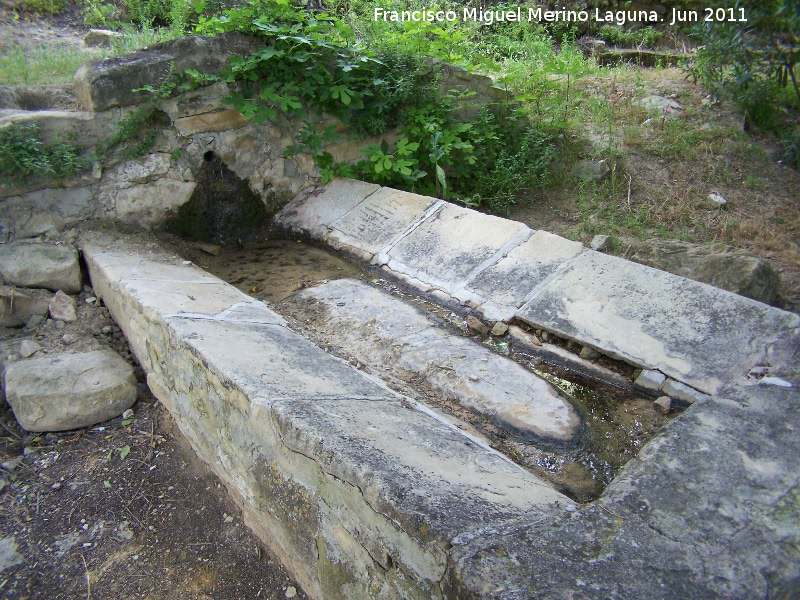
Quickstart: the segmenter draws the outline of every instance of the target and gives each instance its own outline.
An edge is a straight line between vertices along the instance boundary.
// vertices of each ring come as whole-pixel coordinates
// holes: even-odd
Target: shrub
[[[38,127],[34,125],[22,125],[13,123],[0,129],[0,176],[13,180],[29,176],[62,177],[76,173],[83,168],[84,162],[77,147],[61,140],[54,143],[45,143],[38,138]]]

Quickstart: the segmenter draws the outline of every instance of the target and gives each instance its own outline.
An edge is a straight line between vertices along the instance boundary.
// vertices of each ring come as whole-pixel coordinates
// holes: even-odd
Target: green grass
[[[17,44],[9,44],[0,53],[0,84],[4,85],[19,84],[32,84],[65,83],[71,81],[74,74],[78,67],[95,56],[89,51],[78,50],[73,46],[62,44],[44,44],[37,46],[24,48]]]
[[[28,84],[32,85],[66,83],[71,81],[77,69],[86,62],[92,59],[128,53],[146,46],[180,37],[180,33],[168,28],[149,28],[139,29],[127,25],[122,31],[122,37],[109,49],[90,50],[77,48],[73,45],[61,43],[46,43],[36,46],[23,46],[19,44],[7,44],[0,52],[0,85]]]

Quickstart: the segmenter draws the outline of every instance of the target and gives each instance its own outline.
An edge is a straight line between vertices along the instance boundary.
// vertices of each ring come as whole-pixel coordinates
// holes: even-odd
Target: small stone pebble
[[[56,490],[60,489],[62,486],[63,485],[59,482],[56,482],[50,486],[52,488],[50,489]]]
[[[286,589],[285,596],[287,598],[293,598],[297,595],[297,591],[295,587],[294,586],[290,586]]]
[[[668,396],[662,396],[655,400],[654,403],[656,408],[660,413],[665,415],[669,413],[671,409],[672,399]]]
[[[77,341],[77,337],[71,334],[67,333],[67,334],[62,335],[61,340],[64,345],[70,345],[76,342]]]
[[[29,446],[25,446],[23,449],[23,456],[27,456],[34,455],[39,453],[39,449],[35,447]]]
[[[491,334],[494,336],[502,336],[506,334],[508,330],[508,325],[501,321],[497,321],[494,325],[491,330]]]
[[[43,348],[35,341],[25,339],[20,344],[19,353],[23,358],[27,358],[31,356]]]
[[[467,325],[470,330],[481,335],[486,335],[489,331],[488,327],[480,320],[474,316],[470,315],[467,319]]]
[[[102,327],[101,332],[106,335],[108,335],[112,333],[113,331],[113,327],[109,325]]]
[[[133,409],[128,409],[122,413],[122,418],[125,419],[129,419],[134,417],[134,413]]]
[[[588,360],[592,360],[598,358],[601,354],[599,352],[585,345],[581,350],[579,356],[583,359]]]
[[[97,298],[93,296],[92,296],[85,298],[85,303],[90,304],[94,304],[97,300]]]

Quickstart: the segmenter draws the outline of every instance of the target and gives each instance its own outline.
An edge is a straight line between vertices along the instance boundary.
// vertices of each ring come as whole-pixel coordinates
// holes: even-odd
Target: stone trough
[[[327,243],[374,264],[435,298],[475,310],[485,318],[498,317],[529,323],[642,367],[659,385],[684,386],[695,405],[664,428],[591,504],[578,505],[437,413],[391,390],[384,382],[329,354],[296,333],[270,308],[179,258],[135,247],[121,235],[91,233],[81,247],[97,294],[102,297],[146,372],[149,386],[241,506],[247,523],[285,562],[307,592],[315,598],[350,598],[785,597],[797,590],[800,490],[800,398],[797,392],[798,317],[730,293],[587,250],[574,242],[432,199],[340,179],[285,208],[276,220],[284,227]],[[464,395],[502,421],[502,398],[463,371],[476,358],[399,305],[384,319],[370,312],[372,288],[342,280],[302,292],[360,327],[342,327],[354,344],[386,348],[384,357],[429,379],[443,391],[466,384]],[[532,392],[539,383],[519,381],[511,397],[527,396],[543,411],[531,429],[544,438],[558,431],[559,411],[569,420],[569,404],[552,405]],[[747,376],[759,364],[772,379]],[[468,357],[436,370],[437,360]],[[479,231],[475,244],[464,244],[463,234]]]

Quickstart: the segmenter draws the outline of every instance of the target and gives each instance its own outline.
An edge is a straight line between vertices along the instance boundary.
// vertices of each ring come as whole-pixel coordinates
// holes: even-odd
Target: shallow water
[[[454,411],[447,404],[429,396],[421,399],[467,423],[486,438],[491,445],[577,501],[586,502],[596,499],[616,474],[671,417],[659,414],[651,399],[600,383],[585,380],[557,365],[547,364],[537,357],[516,351],[509,342],[488,337],[480,341],[530,369],[560,389],[572,399],[583,415],[588,431],[586,442],[577,450],[556,449],[519,441],[482,417],[467,410]],[[200,263],[204,268],[248,294],[271,304],[278,304],[296,291],[333,279],[346,278],[361,278],[413,303],[435,317],[447,327],[464,335],[472,335],[466,325],[465,316],[411,293],[385,278],[381,272],[353,265],[330,251],[298,241],[281,239],[255,239],[236,247],[224,248],[220,256],[206,256]]]

